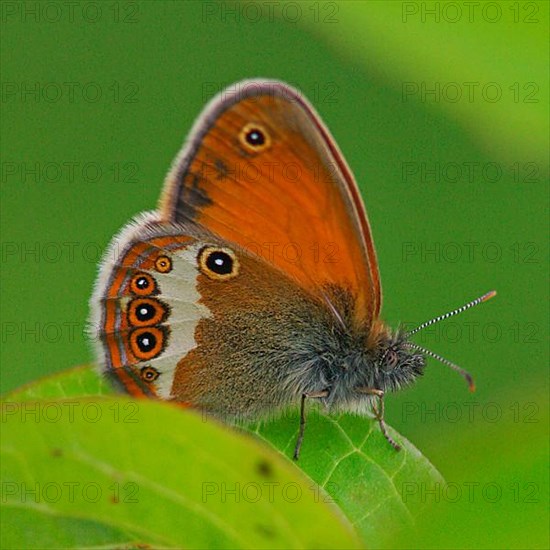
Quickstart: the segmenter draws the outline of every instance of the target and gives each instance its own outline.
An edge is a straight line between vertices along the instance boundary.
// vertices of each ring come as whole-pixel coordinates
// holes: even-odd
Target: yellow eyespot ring
[[[211,279],[216,280],[227,280],[235,277],[239,271],[239,263],[237,257],[231,249],[219,247],[206,246],[199,251],[198,258],[198,264],[201,272]]]
[[[163,273],[167,273],[171,271],[173,266],[172,265],[172,261],[169,257],[164,255],[159,255],[155,261],[155,268],[158,272]]]
[[[239,142],[246,152],[253,154],[256,154],[266,150],[271,146],[271,139],[270,135],[264,126],[255,122],[246,124],[241,130],[239,134]]]

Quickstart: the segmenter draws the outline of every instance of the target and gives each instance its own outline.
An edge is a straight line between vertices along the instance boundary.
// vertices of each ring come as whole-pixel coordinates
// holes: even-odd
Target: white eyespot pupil
[[[222,266],[224,262],[223,261],[222,259],[218,258],[219,259],[215,259],[215,261],[216,265],[221,266]]]

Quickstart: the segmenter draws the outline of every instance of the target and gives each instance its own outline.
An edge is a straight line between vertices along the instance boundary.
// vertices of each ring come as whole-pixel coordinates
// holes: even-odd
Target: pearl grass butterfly
[[[242,81],[214,98],[197,120],[186,143],[168,175],[157,211],[137,215],[113,240],[101,266],[91,302],[91,323],[101,369],[131,394],[170,400],[231,420],[254,420],[300,404],[301,422],[294,455],[297,459],[304,435],[306,398],[320,400],[328,411],[374,412],[385,437],[396,450],[400,446],[388,435],[384,421],[384,394],[411,383],[423,373],[427,355],[461,373],[473,391],[472,377],[461,368],[412,342],[410,337],[427,326],[461,312],[494,296],[494,290],[454,311],[428,321],[412,331],[391,330],[380,320],[381,290],[377,258],[366,213],[356,182],[334,139],[308,101],[298,91],[281,82],[265,80]]]

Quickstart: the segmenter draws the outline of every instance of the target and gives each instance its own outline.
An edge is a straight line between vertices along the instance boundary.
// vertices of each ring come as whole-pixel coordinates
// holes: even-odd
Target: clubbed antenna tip
[[[483,295],[480,299],[481,302],[485,302],[494,297],[498,294],[497,293],[495,290],[493,290]]]

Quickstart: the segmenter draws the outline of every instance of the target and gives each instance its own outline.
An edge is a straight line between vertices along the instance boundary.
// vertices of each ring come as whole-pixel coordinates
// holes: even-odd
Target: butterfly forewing
[[[355,305],[354,318],[359,323],[376,319],[380,309],[380,286],[377,262],[368,222],[357,186],[347,165],[328,131],[310,105],[298,92],[283,84],[269,81],[252,81],[241,86],[241,93],[215,99],[198,120],[188,142],[168,177],[160,208],[161,219],[168,221],[197,223],[219,236],[263,257],[299,284],[322,299],[327,298],[324,290],[328,284],[347,289],[352,293]]]

